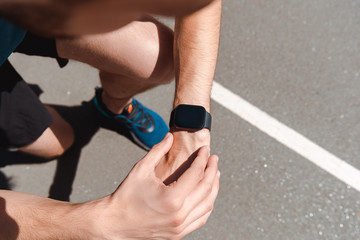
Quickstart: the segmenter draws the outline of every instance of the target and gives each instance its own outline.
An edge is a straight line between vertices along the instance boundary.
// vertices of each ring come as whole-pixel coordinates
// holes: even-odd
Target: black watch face
[[[180,128],[193,129],[201,129],[204,127],[205,121],[206,111],[204,107],[200,106],[183,105],[179,105],[176,109],[175,118],[174,117],[175,126]]]

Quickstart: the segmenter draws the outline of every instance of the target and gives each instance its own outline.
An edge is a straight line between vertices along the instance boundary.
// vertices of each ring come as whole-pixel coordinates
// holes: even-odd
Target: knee
[[[173,48],[174,34],[172,30],[163,24],[151,19],[147,19],[144,21],[150,21],[156,28],[157,33],[148,38],[142,46],[143,48],[141,52],[146,53],[147,56],[150,56],[149,59],[154,59],[155,61],[151,60],[147,66],[142,66],[143,70],[138,72],[141,74],[138,79],[146,81],[150,81],[157,84],[165,84],[171,82],[174,78]]]
[[[68,129],[64,128],[66,129],[63,129],[63,135],[66,135],[66,137],[62,137],[61,139],[57,136],[53,136],[48,138],[48,141],[46,145],[47,147],[43,149],[38,149],[38,151],[35,151],[31,154],[37,155],[43,158],[48,159],[53,159],[58,157],[62,155],[73,145],[74,141],[74,134],[72,128]],[[53,131],[53,129],[50,130]]]
[[[61,156],[67,151],[69,147],[64,147],[57,143],[58,144],[55,144],[50,148],[45,151],[32,154],[34,155],[38,155],[40,157],[47,159],[54,159]]]
[[[73,130],[70,126],[69,128],[66,128],[62,130],[64,131],[63,134],[64,135],[61,140],[58,138],[54,139],[53,149],[52,150],[47,158],[54,158],[58,157],[62,155],[74,144],[75,138]]]
[[[63,130],[62,134],[66,134],[66,139],[62,138],[62,139],[55,135],[54,131],[49,126],[44,132],[38,139],[26,146],[19,148],[19,150],[25,153],[47,159],[52,159],[62,155],[63,153],[71,147],[74,141],[74,137],[72,128]]]
[[[159,45],[158,60],[153,72],[152,77],[156,81],[163,84],[171,82],[174,78],[175,75],[174,70],[173,46],[174,40],[174,36],[173,31],[164,26],[158,28],[159,30]]]
[[[60,156],[73,145],[75,138],[73,129],[70,124],[63,119],[57,112],[58,111],[47,105],[45,106],[51,115],[53,119],[52,123],[35,141],[28,145],[19,149],[20,151],[47,159],[51,159]]]

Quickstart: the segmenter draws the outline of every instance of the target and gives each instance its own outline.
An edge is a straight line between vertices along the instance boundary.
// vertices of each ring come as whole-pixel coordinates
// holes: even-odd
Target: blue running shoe
[[[115,115],[102,103],[102,89],[97,87],[93,103],[100,115],[100,122],[103,127],[116,131],[121,134],[124,134],[124,126],[127,131],[134,142],[146,150],[150,150],[154,145],[160,142],[169,131],[168,127],[164,120],[158,114],[142,105],[140,102],[133,98],[131,103],[126,106],[121,114]]]

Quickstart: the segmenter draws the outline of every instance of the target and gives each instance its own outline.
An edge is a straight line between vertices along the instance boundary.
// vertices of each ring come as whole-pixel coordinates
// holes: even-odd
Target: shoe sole
[[[136,144],[142,148],[147,151],[149,151],[151,148],[142,143],[136,136],[132,131],[129,131],[130,134]]]

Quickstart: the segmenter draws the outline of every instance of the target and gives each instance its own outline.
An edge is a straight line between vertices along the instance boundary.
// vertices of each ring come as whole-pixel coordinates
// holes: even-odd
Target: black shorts
[[[52,123],[52,117],[45,107],[40,101],[36,95],[11,65],[9,61],[5,61],[0,67],[0,148],[17,148],[25,146],[35,141]],[[56,58],[62,68],[68,61],[59,57],[56,50],[55,40],[42,38],[27,33],[22,43],[17,47],[15,51],[29,55],[35,55]]]

